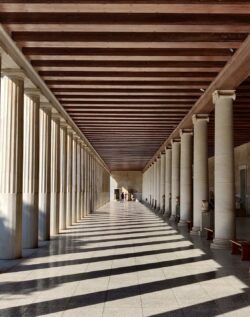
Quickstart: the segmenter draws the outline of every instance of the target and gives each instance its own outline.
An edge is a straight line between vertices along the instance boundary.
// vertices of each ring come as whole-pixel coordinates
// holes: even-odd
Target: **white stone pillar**
[[[72,153],[72,222],[73,224],[77,222],[77,193],[76,195],[77,187],[77,141],[78,137],[76,133],[73,134]]]
[[[32,89],[25,89],[24,98],[24,119],[23,142],[23,194],[22,217],[22,248],[38,248],[38,197],[39,175],[39,117],[40,95],[40,91],[35,88]]]
[[[160,176],[160,210],[163,214],[165,211],[165,169],[166,165],[165,158],[165,152],[164,152],[162,153],[161,154],[161,161]]]
[[[40,124],[39,147],[39,209],[39,240],[50,240],[50,201],[51,181],[50,177],[51,165],[51,105],[48,103],[40,103]]]
[[[85,216],[84,209],[85,209],[84,205],[84,201],[85,183],[85,151],[84,149],[85,145],[83,141],[81,141],[81,178],[81,185],[80,202],[81,208],[80,212],[81,214],[81,218],[82,220]]]
[[[84,197],[85,213],[86,217],[89,213],[89,156],[88,149],[86,146],[85,151],[85,193]]]
[[[172,187],[171,206],[171,215],[170,220],[175,220],[176,218],[177,199],[179,199],[180,193],[180,140],[178,139],[174,139],[171,141],[172,145],[172,177],[171,182],[172,180],[171,189]]]
[[[58,112],[54,109],[52,109],[51,134],[51,186],[50,209],[50,231],[51,235],[57,235],[59,232],[59,204],[60,182],[60,116]]]
[[[81,219],[81,196],[80,198],[81,192],[81,146],[80,142],[81,142],[80,138],[78,137],[76,145],[77,149],[76,148],[77,154],[76,152],[77,156],[76,159],[77,159],[76,163],[77,165],[76,186],[76,217],[77,221],[80,221]]]
[[[160,199],[161,201],[160,192],[161,192],[160,188],[161,182],[160,178],[161,170],[161,157],[159,156],[157,160],[157,208],[156,208],[158,212],[160,209]]]
[[[68,125],[64,119],[61,119],[60,124],[60,183],[59,204],[59,230],[65,230],[66,228],[66,193],[67,171],[67,129]]]
[[[200,234],[201,227],[202,211],[202,200],[208,200],[208,144],[207,146],[208,138],[208,126],[209,118],[207,114],[198,114],[193,116],[194,132],[194,151],[193,174],[193,226],[191,234],[195,235]]]
[[[167,147],[165,151],[166,151],[165,158],[165,211],[164,216],[169,217],[171,213],[171,195],[172,177],[172,151],[171,147]]]
[[[2,70],[1,87],[0,125],[0,142],[1,146],[0,157],[0,259],[13,259],[21,257],[22,251],[22,189],[23,167],[23,111],[24,89],[24,75],[20,69]]]
[[[73,135],[73,131],[72,129],[69,125],[67,128],[67,156],[66,175],[66,228],[70,227],[72,224],[72,149]]]
[[[156,208],[157,204],[157,161],[154,161],[153,170],[154,168],[154,180],[153,178],[154,187],[153,191],[154,193],[154,197],[153,208]]]
[[[192,156],[193,150],[193,133],[191,129],[185,129],[180,132],[181,141],[180,172],[180,220],[177,226],[187,226],[187,221],[191,221],[192,215],[192,172],[193,154]]]
[[[235,187],[234,178],[234,151],[233,128],[233,101],[236,98],[234,90],[222,90],[220,91],[215,91],[213,95],[213,101],[215,104],[215,168],[214,172],[215,208],[215,221],[214,240],[210,247],[220,249],[230,247],[230,240],[235,238],[235,198],[234,185]]]

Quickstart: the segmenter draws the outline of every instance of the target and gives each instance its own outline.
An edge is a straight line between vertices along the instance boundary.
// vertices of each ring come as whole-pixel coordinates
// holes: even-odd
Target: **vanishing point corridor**
[[[239,257],[230,255],[227,250],[210,250],[207,240],[189,236],[169,225],[142,204],[135,202],[111,202],[62,233],[49,243],[45,243],[32,254],[26,254],[26,258],[9,261],[0,261],[1,266],[5,265],[6,273],[0,276],[0,317],[21,316],[48,316],[97,317],[105,316],[134,317],[149,316],[154,317],[175,316],[199,317],[224,316],[250,316],[249,304],[250,300],[248,269],[248,263],[240,261]],[[8,269],[10,262],[13,267]]]

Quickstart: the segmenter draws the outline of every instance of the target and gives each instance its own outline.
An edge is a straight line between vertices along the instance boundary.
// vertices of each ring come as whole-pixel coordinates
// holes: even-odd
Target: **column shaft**
[[[50,240],[50,199],[51,183],[50,179],[51,161],[51,108],[50,104],[46,103],[41,103],[40,114],[40,124],[39,147],[40,152],[39,159],[39,238],[42,240]]]
[[[215,197],[215,223],[214,240],[211,247],[216,248],[225,248],[230,247],[230,240],[235,238],[235,206],[234,199],[235,195],[234,188],[234,158],[233,135],[233,100],[235,100],[235,91],[216,91],[213,96],[215,107],[215,179],[214,183]]]
[[[58,113],[54,110],[52,110],[51,133],[51,189],[50,210],[51,214],[50,221],[50,229],[51,235],[57,235],[59,232],[59,209],[60,177],[60,122],[60,117]]]
[[[18,70],[7,70],[2,73],[1,84],[1,96],[0,119],[0,142],[1,146],[0,157],[0,259],[14,259],[21,257],[22,247],[22,189],[23,167],[23,101],[24,85],[23,74]]]
[[[193,157],[192,153],[193,147],[192,141],[193,142],[192,132],[188,130],[182,130],[180,135],[181,137],[181,156],[180,179],[180,219],[179,226],[187,226],[187,221],[191,221],[192,215],[192,169]]]
[[[160,178],[160,209],[163,214],[165,211],[165,169],[166,165],[165,158],[165,153],[162,153],[161,155],[161,159]]]
[[[193,175],[193,227],[191,233],[195,235],[200,233],[201,227],[202,205],[202,201],[208,201],[208,148],[207,144],[208,138],[207,131],[208,127],[207,127],[209,119],[208,120],[208,115],[199,115],[201,114],[193,116],[194,132],[194,152]]]
[[[172,177],[171,182],[172,180],[171,189],[172,187],[171,206],[171,215],[170,220],[175,220],[176,219],[176,215],[177,201],[179,199],[180,193],[180,141],[178,140],[172,140]]]
[[[171,195],[172,173],[172,152],[171,148],[166,148],[165,163],[166,164],[165,169],[165,214],[163,214],[167,217],[169,217],[171,213]]]
[[[24,122],[23,153],[23,196],[22,219],[22,244],[23,248],[34,248],[38,247],[38,199],[39,177],[39,116],[40,94],[39,89],[26,89],[24,96]]]
[[[73,135],[73,131],[69,126],[67,129],[67,157],[66,176],[66,226],[67,228],[71,226],[72,224],[72,149]]]
[[[61,230],[65,230],[66,228],[66,195],[67,173],[67,125],[65,121],[66,120],[61,119],[60,126],[60,183],[59,204],[59,229]]]

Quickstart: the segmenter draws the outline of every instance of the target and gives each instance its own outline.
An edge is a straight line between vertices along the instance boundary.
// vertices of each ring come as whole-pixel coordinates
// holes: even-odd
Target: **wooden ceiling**
[[[219,1],[207,0],[194,1],[177,0],[97,1],[15,0],[0,1],[0,21],[72,118],[92,144],[111,170],[142,170],[157,150],[188,112],[250,33],[250,1]],[[237,144],[249,141],[248,125],[249,119],[250,84],[248,80],[241,85],[236,117]],[[212,129],[210,135],[212,140]]]

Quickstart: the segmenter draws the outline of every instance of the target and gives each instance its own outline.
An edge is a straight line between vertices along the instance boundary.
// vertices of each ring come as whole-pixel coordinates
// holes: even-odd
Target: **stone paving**
[[[38,250],[25,251],[25,258],[17,261],[0,261],[1,272],[0,277],[0,317],[34,316],[93,317],[162,317],[166,316],[183,317],[241,316],[250,317],[249,262],[242,262],[239,256],[231,256],[229,250],[210,250],[208,241],[199,237],[191,238],[185,230],[179,231],[165,222],[146,207],[136,202],[112,202],[64,232],[59,237],[41,245]]]

